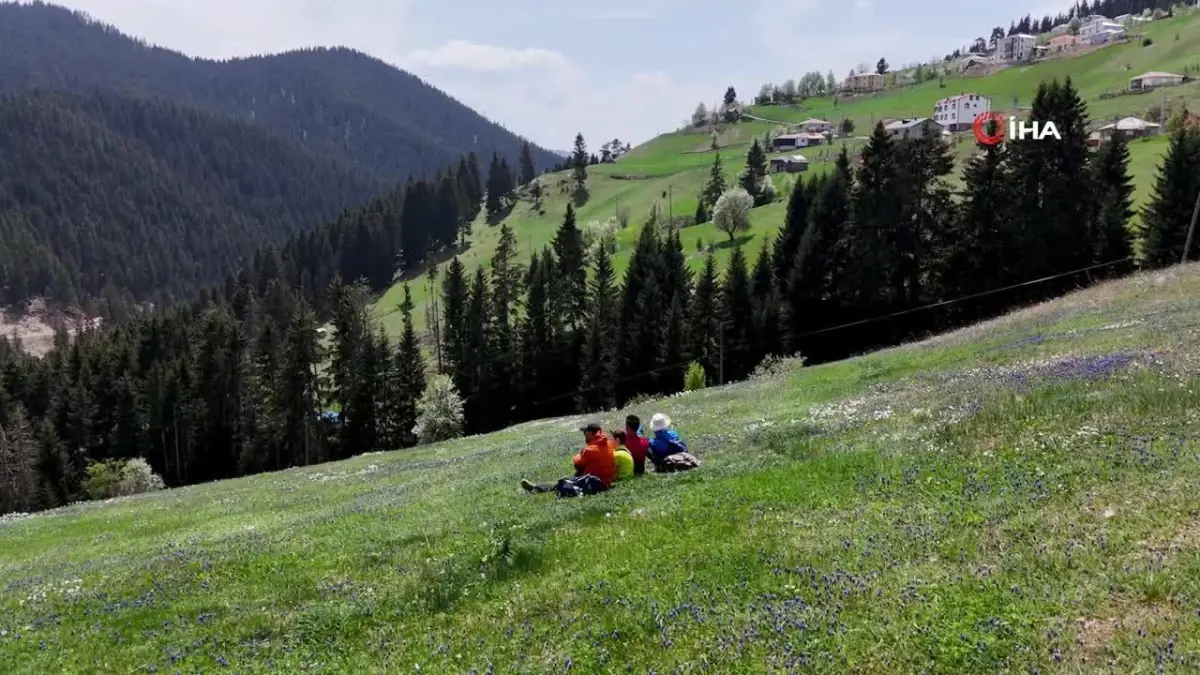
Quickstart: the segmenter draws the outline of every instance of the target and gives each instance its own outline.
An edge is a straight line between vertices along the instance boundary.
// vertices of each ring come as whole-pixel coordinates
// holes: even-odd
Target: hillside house
[[[933,119],[925,118],[896,120],[885,125],[884,129],[894,139],[917,139],[932,135],[940,136],[944,130],[943,126]]]
[[[1081,22],[1079,33],[1081,43],[1092,45],[1105,44],[1125,37],[1126,29],[1124,25],[1113,21],[1101,15],[1091,15]]]
[[[1151,71],[1130,79],[1129,84],[1129,90],[1138,91],[1153,89],[1158,87],[1180,85],[1184,80],[1184,76],[1171,73],[1156,71]]]
[[[797,154],[787,157],[771,158],[769,168],[772,173],[778,173],[782,172],[791,173],[802,172],[807,170],[809,166],[809,161],[802,155]]]
[[[800,133],[782,134],[772,139],[772,149],[775,151],[782,151],[819,145],[826,139],[822,134],[804,132],[806,133]]]
[[[959,95],[939,100],[935,105],[933,119],[948,131],[955,132],[971,128],[975,119],[979,114],[989,111],[991,103],[987,97],[973,93],[965,93]]]
[[[1161,132],[1162,125],[1133,117],[1126,117],[1107,125],[1100,127],[1097,131],[1100,141],[1107,141],[1115,135],[1120,135],[1129,139],[1155,135]]]
[[[876,73],[861,73],[847,77],[843,84],[845,89],[858,93],[868,93],[882,90],[884,87],[884,76]]]
[[[1024,34],[1015,34],[1001,39],[997,41],[997,54],[1001,60],[1008,62],[1019,62],[1029,60],[1033,57],[1037,41],[1032,35]]]
[[[1069,34],[1062,34],[1054,37],[1049,40],[1047,44],[1050,53],[1060,53],[1072,51],[1078,47],[1080,42],[1077,36]]]
[[[832,123],[824,120],[814,119],[809,119],[796,125],[796,130],[800,132],[815,134],[824,134],[832,131],[834,127]]]

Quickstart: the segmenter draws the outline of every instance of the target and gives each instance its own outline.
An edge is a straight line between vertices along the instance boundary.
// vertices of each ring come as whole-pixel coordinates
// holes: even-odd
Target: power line
[[[1131,255],[1122,258],[1003,287],[962,296],[917,307],[869,318],[811,331],[794,336],[798,339],[886,320],[899,316],[951,305],[974,299],[1081,274],[1091,271],[1132,261],[1136,258]],[[631,374],[614,380],[614,384],[624,383],[661,372],[685,366],[695,359],[689,359],[681,362],[663,365],[656,368]],[[598,390],[599,385],[532,401],[526,405],[530,408],[575,397],[580,394]],[[770,346],[774,342],[765,341],[746,346],[748,348]],[[1151,252],[1163,252],[1179,250],[1179,246],[1156,249]],[[477,399],[479,397],[464,397],[464,401]]]

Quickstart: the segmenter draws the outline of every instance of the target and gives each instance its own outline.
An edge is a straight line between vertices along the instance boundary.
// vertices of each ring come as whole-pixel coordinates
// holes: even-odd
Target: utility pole
[[[1193,238],[1197,220],[1197,216],[1200,215],[1200,192],[1198,192],[1197,197],[1192,216],[1181,258],[1181,264],[1187,262],[1189,252]]]

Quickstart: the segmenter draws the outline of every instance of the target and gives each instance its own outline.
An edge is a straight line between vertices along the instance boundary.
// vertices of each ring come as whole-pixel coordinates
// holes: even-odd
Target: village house
[[[879,91],[884,88],[884,76],[876,73],[861,73],[847,77],[843,84],[845,89],[858,93],[865,93]]]
[[[833,131],[833,123],[824,120],[814,119],[808,119],[795,126],[796,131],[814,134],[823,134]]]
[[[1161,132],[1162,125],[1133,117],[1127,117],[1101,127],[1096,131],[1101,141],[1107,141],[1113,136],[1118,134],[1129,139],[1155,135]]]
[[[1115,40],[1124,38],[1126,33],[1125,26],[1115,22],[1101,15],[1091,15],[1081,22],[1079,33],[1080,41],[1086,44],[1093,45],[1106,44]]]
[[[976,117],[982,113],[989,111],[991,102],[987,97],[973,93],[966,93],[940,100],[935,104],[933,119],[944,128],[952,132],[960,131],[971,128]]]
[[[1069,34],[1062,34],[1054,37],[1049,40],[1047,44],[1050,53],[1058,53],[1067,52],[1076,49],[1079,44],[1079,37]]]
[[[1009,62],[1018,62],[1030,60],[1034,54],[1037,41],[1035,37],[1025,34],[1013,34],[997,41],[997,54],[1000,59]]]
[[[944,131],[943,126],[933,119],[925,118],[896,120],[885,125],[884,129],[894,139],[917,139],[932,135],[939,135]]]
[[[772,150],[779,151],[820,145],[825,139],[824,135],[816,133],[806,133],[800,133],[782,134],[772,139]]]
[[[770,159],[770,170],[773,174],[782,172],[791,173],[802,172],[807,170],[809,166],[809,161],[802,155],[797,154],[788,157],[774,158]]]
[[[1181,84],[1184,80],[1184,76],[1171,73],[1156,71],[1151,71],[1130,79],[1129,84],[1129,89],[1135,91],[1147,90],[1163,86],[1172,86]]]

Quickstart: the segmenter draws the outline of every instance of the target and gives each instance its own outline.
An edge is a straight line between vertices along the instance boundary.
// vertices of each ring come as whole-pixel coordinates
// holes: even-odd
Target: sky
[[[844,77],[850,69],[885,58],[893,68],[943,55],[1029,12],[1036,17],[1067,10],[1073,1],[1033,0],[1001,3],[985,0],[784,0],[606,0],[602,2],[531,0],[220,0],[50,0],[86,13],[131,35],[192,56],[222,58],[273,53],[311,46],[345,46],[362,51],[413,73],[505,127],[549,149],[568,150],[579,131],[592,149],[613,138],[636,145],[680,126],[700,102],[712,105],[733,85],[742,101],[751,99],[763,83],[796,79],[812,69]]]

